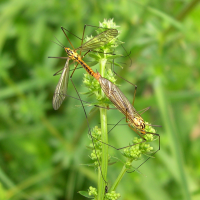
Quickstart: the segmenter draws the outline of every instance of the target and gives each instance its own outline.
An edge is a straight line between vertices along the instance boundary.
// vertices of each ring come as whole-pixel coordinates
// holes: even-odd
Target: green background
[[[120,27],[120,40],[125,42],[124,47],[130,54],[132,62],[131,66],[129,57],[124,58],[123,70],[117,69],[118,73],[126,79],[138,86],[135,103],[137,111],[150,106],[152,108],[142,115],[146,121],[163,126],[156,128],[161,137],[161,150],[140,168],[141,174],[135,173],[125,175],[116,191],[121,194],[121,199],[127,200],[140,199],[165,200],[178,199],[200,199],[200,114],[199,110],[200,104],[200,44],[199,40],[200,30],[200,7],[197,0],[175,0],[162,1],[158,0],[130,1],[90,1],[78,0],[74,1],[54,0],[45,1],[37,0],[33,1],[23,0],[5,0],[0,3],[0,143],[0,199],[23,200],[21,199],[46,200],[63,199],[68,200],[85,198],[76,193],[82,190],[87,190],[90,185],[96,187],[96,179],[97,171],[93,168],[83,164],[92,163],[88,156],[90,152],[86,147],[90,142],[87,135],[88,128],[83,111],[78,101],[70,98],[66,99],[59,110],[54,111],[52,107],[52,99],[59,76],[52,75],[64,66],[65,61],[57,59],[48,59],[48,56],[66,56],[64,50],[51,41],[56,41],[55,36],[66,46],[71,47],[60,28],[62,26],[78,36],[82,36],[84,24],[88,24],[98,26],[103,20],[113,18]],[[137,135],[126,126],[117,126],[110,135],[109,139],[114,146],[121,147],[129,142],[128,137]],[[117,83],[130,101],[133,97],[133,86],[118,78]],[[109,187],[120,172],[122,166],[120,162],[110,167],[108,173]],[[82,81],[84,70],[80,69],[76,71],[73,77],[77,90],[83,93],[84,87]],[[109,123],[116,124],[123,116],[119,111],[108,111]],[[89,115],[90,127],[99,124],[98,112]],[[80,40],[70,35],[71,39],[75,48],[80,47]],[[73,96],[77,95],[70,81],[68,93]],[[93,33],[89,27],[87,34]],[[117,51],[123,52],[119,46]],[[86,108],[87,113],[91,108]]]

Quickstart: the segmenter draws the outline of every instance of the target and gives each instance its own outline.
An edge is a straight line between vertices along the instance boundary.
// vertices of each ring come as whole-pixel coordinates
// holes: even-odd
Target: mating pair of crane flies
[[[92,49],[99,48],[105,45],[113,39],[118,35],[118,31],[115,29],[108,29],[102,32],[85,43],[83,45],[84,31],[83,32],[83,33],[81,45],[79,48],[75,49],[71,43],[66,33],[65,34],[65,30],[68,31],[62,27],[61,28],[67,38],[73,49],[73,50],[64,46],[59,42],[58,46],[59,45],[64,48],[68,56],[68,57],[64,58],[67,59],[62,73],[58,83],[56,87],[55,92],[53,98],[53,107],[56,111],[59,108],[67,95],[67,89],[69,77],[69,60],[73,60],[73,61],[77,62],[77,64],[74,69],[70,77],[71,78],[78,64],[80,64],[91,76],[95,76],[93,71],[82,59],[86,54],[92,50]],[[81,53],[82,51],[86,51],[85,55],[83,56],[81,58]],[[93,138],[89,129],[89,133],[93,143]],[[101,171],[102,179],[106,182],[105,178],[103,176]],[[77,53],[77,51],[80,51],[80,54]],[[95,149],[95,154],[97,155],[96,151]],[[98,161],[100,167],[100,163],[98,159]],[[52,58],[57,58],[55,57],[49,57]],[[84,107],[82,103],[83,108],[84,110]],[[81,100],[80,98],[79,96],[79,100]],[[85,31],[85,26],[84,29]],[[101,166],[100,169],[101,170]]]
[[[55,91],[53,98],[53,107],[56,111],[59,108],[67,95],[67,88],[69,77],[69,61],[72,60],[77,63],[70,77],[71,78],[78,64],[79,64],[93,77],[98,80],[103,91],[110,100],[119,111],[124,114],[129,127],[136,132],[139,136],[143,138],[143,141],[139,143],[141,143],[146,141],[143,135],[147,133],[155,135],[159,137],[159,147],[157,151],[152,154],[154,154],[160,150],[160,138],[159,134],[146,132],[145,129],[145,123],[143,119],[133,106],[134,104],[134,99],[132,105],[118,87],[107,79],[102,77],[98,72],[96,74],[82,59],[86,54],[94,49],[99,48],[107,44],[113,39],[117,37],[118,33],[117,29],[109,29],[102,32],[85,43],[83,45],[83,36],[82,39],[81,46],[75,49],[71,43],[66,33],[64,28],[62,26],[61,28],[67,38],[73,49],[73,50],[64,46],[60,42],[60,44],[65,50],[68,56],[69,57],[62,57],[66,59],[66,62],[62,72],[61,76],[57,85]],[[108,144],[105,144],[118,150],[123,149],[137,144],[130,145],[120,148],[116,148]],[[83,51],[87,52],[81,58],[81,52],[85,52]],[[136,88],[135,86],[134,98],[135,100]],[[80,54],[76,53],[80,50]],[[50,57],[51,58],[55,58],[57,57]],[[148,108],[143,110],[146,111]],[[144,163],[143,162],[138,168]],[[142,133],[142,135],[140,134],[138,132]],[[104,178],[102,179],[106,182]],[[145,162],[150,158],[149,157]],[[84,37],[84,31],[83,34]],[[57,58],[62,58],[58,57]]]

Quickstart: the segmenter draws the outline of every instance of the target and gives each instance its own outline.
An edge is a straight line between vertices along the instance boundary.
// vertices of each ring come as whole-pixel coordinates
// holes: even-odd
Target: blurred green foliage
[[[54,35],[66,46],[70,46],[60,28],[61,25],[81,38],[84,24],[98,25],[105,18],[114,18],[121,31],[120,40],[125,42],[124,46],[127,52],[131,51],[132,66],[126,64],[123,69],[117,70],[120,75],[138,86],[135,103],[136,110],[140,110],[151,105],[150,110],[143,114],[144,120],[163,127],[156,130],[161,136],[161,150],[151,159],[140,168],[142,174],[134,173],[125,175],[117,190],[121,195],[121,199],[150,199],[154,200],[161,199],[165,200],[178,199],[200,199],[200,161],[199,157],[200,147],[200,61],[199,56],[200,50],[199,33],[200,35],[199,17],[200,7],[197,0],[164,1],[156,0],[133,1],[113,0],[109,1],[57,0],[44,1],[12,0],[1,0],[0,5],[0,109],[0,200],[9,199],[17,200],[27,199],[36,200],[43,199],[47,200],[64,199],[85,199],[76,192],[83,190],[87,190],[90,185],[95,185],[97,172],[92,168],[82,165],[91,162],[88,156],[90,152],[85,148],[89,143],[87,133],[88,129],[83,111],[79,102],[71,98],[67,98],[59,110],[54,112],[51,104],[53,95],[59,76],[52,75],[64,66],[65,60],[48,59],[48,56],[66,56],[64,50],[51,41],[55,41]],[[113,145],[120,147],[127,143],[128,138],[134,137],[135,133],[126,126],[117,126],[110,134],[110,140]],[[82,80],[84,69],[77,70],[72,78],[79,93],[84,91]],[[121,89],[127,97],[131,100],[133,96],[133,86],[121,79],[117,79]],[[122,164],[118,163],[110,167],[108,180],[112,183],[119,172]],[[109,112],[109,123],[115,124],[122,118],[122,114],[115,110]],[[99,122],[98,111],[88,115],[91,127]],[[72,41],[75,48],[80,46],[80,40],[70,35]],[[73,86],[69,82],[69,92],[70,96],[77,96]],[[123,62],[130,63],[130,59],[126,57]],[[86,34],[91,34],[93,29],[88,29]],[[91,109],[86,107],[87,112]]]

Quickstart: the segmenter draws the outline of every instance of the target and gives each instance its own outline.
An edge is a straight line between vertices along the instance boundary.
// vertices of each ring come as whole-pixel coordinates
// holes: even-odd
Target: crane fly
[[[52,58],[62,58],[66,59],[66,62],[60,77],[58,84],[57,84],[53,98],[53,107],[56,111],[59,108],[67,95],[67,89],[69,77],[69,61],[72,60],[77,63],[70,77],[70,79],[79,63],[91,76],[95,76],[95,74],[91,68],[82,60],[83,57],[92,50],[98,48],[102,47],[108,43],[118,35],[118,31],[115,29],[108,29],[102,32],[85,43],[83,44],[84,31],[83,33],[81,46],[75,49],[69,39],[63,27],[60,27],[67,38],[73,49],[68,48],[63,45],[58,41],[60,46],[64,48],[66,53],[67,53],[68,57],[49,57]],[[100,169],[103,180],[107,183],[106,180],[103,175],[101,169],[100,162],[97,155],[96,148],[95,150],[95,154],[96,154]],[[86,116],[86,113],[83,105],[79,95],[72,80],[72,78],[71,80],[78,95],[84,110]],[[82,51],[86,51],[86,53],[81,58],[81,53]],[[93,143],[93,137],[91,133],[89,128],[89,135],[91,136]],[[80,51],[80,54],[77,53],[77,51]],[[89,124],[87,119],[88,127],[89,127]]]
[[[134,107],[134,101],[137,88],[136,84],[135,86],[135,90],[133,99],[133,106],[122,92],[117,86],[107,79],[102,77],[98,72],[94,72],[88,65],[85,65],[84,67],[88,73],[96,79],[99,83],[101,87],[101,88],[105,94],[114,105],[121,113],[125,115],[128,126],[138,134],[143,140],[141,143],[145,142],[146,140],[143,136],[146,134],[151,134],[159,137],[159,145],[158,150],[153,153],[152,155],[153,155],[158,151],[160,150],[160,138],[159,134],[148,132],[147,133],[145,129],[146,125],[143,119],[139,113],[138,113]],[[105,142],[99,141],[101,142],[117,150],[119,150],[127,148],[135,145],[140,143],[137,143],[123,147],[119,148],[117,148],[109,144],[104,143]],[[149,109],[149,107],[142,110],[144,112]],[[147,158],[145,162],[149,159],[151,157]],[[101,106],[95,105],[99,108]],[[143,162],[138,168],[141,166],[144,162]],[[154,125],[149,125],[152,126],[156,126]],[[81,103],[83,102],[81,99]],[[80,101],[80,96],[79,99]],[[107,109],[109,108],[104,108]]]
[[[118,87],[110,81],[108,79],[104,78],[97,72],[98,73],[94,73],[93,76],[96,80],[97,79],[100,84],[101,88],[105,94],[114,105],[121,113],[125,115],[126,119],[126,121],[131,129],[133,129],[137,134],[137,130],[138,131],[144,135],[146,134],[145,127],[146,125],[143,119],[126,97]],[[133,103],[134,105],[134,101],[137,87],[135,87],[134,97],[133,99]],[[144,112],[149,109],[149,107],[145,109],[142,111]],[[157,135],[159,134],[151,133]],[[140,133],[139,136],[141,137]],[[142,138],[145,140],[143,137]]]
[[[154,152],[153,152],[151,156],[153,155],[160,150],[160,135],[156,133],[147,132],[145,129],[147,125],[144,121],[142,117],[136,110],[134,107],[135,94],[136,94],[137,87],[135,84],[135,90],[133,99],[133,106],[126,97],[118,87],[113,83],[107,79],[102,77],[98,72],[96,73],[94,72],[90,74],[98,81],[100,85],[102,90],[109,99],[120,112],[125,115],[126,121],[129,127],[137,133],[142,139],[142,141],[134,144],[119,148],[117,148],[109,144],[107,144],[101,141],[99,141],[117,150],[121,150],[147,141],[144,136],[144,135],[149,134],[151,134],[158,137],[158,140],[159,144],[158,149]],[[136,170],[149,159],[152,157],[148,157],[144,162],[137,167],[134,171]],[[142,112],[143,113],[149,109],[150,107],[143,109]],[[157,125],[152,125],[148,124],[148,126],[155,126]],[[102,108],[101,106],[95,105],[96,106]],[[108,109],[110,108],[106,108],[104,109]],[[91,68],[90,71],[92,70]]]
[[[151,134],[157,136],[159,140],[159,144],[158,149],[151,155],[153,155],[160,150],[160,135],[156,133],[146,132],[145,127],[147,126],[146,125],[143,119],[139,113],[138,113],[134,107],[135,94],[136,94],[137,87],[135,84],[135,90],[133,99],[133,106],[126,97],[118,87],[110,81],[108,79],[104,78],[98,73],[98,72],[93,75],[95,79],[97,79],[100,84],[101,88],[105,94],[114,105],[121,113],[125,115],[128,126],[138,134],[143,140],[142,142],[136,143],[132,145],[124,146],[126,147],[117,148],[113,147],[117,150],[120,150],[129,147],[133,146],[137,144],[145,142],[146,140],[143,136],[146,134]],[[151,158],[149,156],[143,163],[136,168],[137,169],[149,159]],[[149,107],[142,110],[142,113],[148,110],[151,107]],[[157,126],[155,125],[149,125],[152,126]],[[108,145],[112,147],[114,146]]]
[[[74,48],[69,39],[63,27],[61,27],[62,30],[67,38],[73,49],[73,50],[62,45],[62,46],[65,50],[66,54],[67,52],[68,57],[49,57],[52,58],[63,58],[67,59],[60,78],[55,90],[55,92],[53,98],[53,108],[56,110],[60,107],[66,96],[69,76],[69,60],[72,60],[77,63],[70,77],[71,78],[75,70],[79,63],[88,73],[90,73],[92,76],[93,70],[89,71],[90,67],[81,59],[92,50],[98,48],[102,47],[108,43],[118,35],[118,30],[114,29],[109,29],[102,32],[88,41],[83,44],[79,47],[75,49]],[[81,57],[81,53],[82,51],[86,51],[85,55]],[[80,50],[80,55],[76,52]],[[83,41],[83,36],[82,38],[82,43]],[[83,35],[84,37],[84,32]]]
[[[63,27],[61,27],[62,30],[73,48],[73,51],[69,48],[62,46],[65,50],[68,56],[64,59],[67,59],[62,73],[56,88],[53,99],[53,107],[56,111],[58,109],[67,95],[67,86],[69,75],[69,60],[72,60],[77,63],[70,77],[71,78],[78,64],[79,64],[92,76],[99,82],[102,89],[105,94],[119,111],[125,115],[128,126],[136,132],[139,136],[143,138],[143,141],[139,143],[147,141],[142,135],[150,132],[145,132],[145,123],[143,119],[140,115],[128,100],[118,87],[107,79],[103,78],[98,72],[96,74],[82,59],[87,53],[96,48],[99,48],[109,42],[113,39],[118,35],[118,31],[115,29],[109,29],[101,33],[95,37],[80,46],[79,48],[75,49],[68,38],[65,32]],[[126,148],[138,144],[129,145],[125,147],[119,148],[118,149],[108,144],[101,142],[118,150]],[[159,137],[159,150],[160,148],[160,138],[159,134],[149,133]],[[81,58],[81,51],[86,51],[85,55]],[[83,107],[82,101],[79,95],[79,99]],[[75,52],[80,51],[80,55]],[[91,134],[89,135],[93,138]],[[103,176],[104,181],[106,182],[104,178]],[[134,97],[135,99],[135,92]],[[157,150],[154,154],[158,151]]]

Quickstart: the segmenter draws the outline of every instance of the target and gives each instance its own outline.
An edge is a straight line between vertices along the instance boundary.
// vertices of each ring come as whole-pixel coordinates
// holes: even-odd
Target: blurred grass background
[[[149,106],[152,107],[143,116],[146,121],[163,126],[157,130],[161,137],[161,150],[151,159],[140,168],[142,174],[134,173],[125,175],[117,190],[124,200],[140,199],[165,200],[200,199],[200,115],[199,111],[200,101],[200,60],[198,55],[200,51],[199,35],[200,31],[200,8],[198,0],[138,1],[114,1],[52,0],[46,1],[8,0],[1,0],[0,6],[0,126],[0,200],[9,199],[18,200],[27,199],[36,200],[43,199],[47,200],[64,199],[68,200],[77,199],[85,199],[76,193],[81,190],[87,190],[90,185],[96,186],[96,171],[92,168],[80,164],[90,163],[89,152],[86,147],[89,143],[87,132],[88,128],[82,108],[75,106],[81,103],[68,97],[59,110],[55,112],[52,107],[52,98],[59,76],[53,77],[53,74],[64,66],[65,60],[48,59],[47,56],[65,56],[64,50],[51,41],[55,41],[54,35],[66,46],[70,46],[60,28],[62,26],[81,38],[84,24],[97,25],[105,19],[114,18],[121,31],[120,40],[125,41],[124,46],[128,52],[131,51],[132,66],[126,65],[123,70],[118,69],[118,73],[125,78],[138,86],[135,104],[137,111]],[[119,126],[112,131],[110,140],[115,146],[120,147],[125,143],[127,138],[136,135],[130,129]],[[78,92],[84,91],[82,80],[84,69],[76,70],[73,78]],[[131,102],[133,95],[133,87],[119,78],[120,88]],[[109,172],[109,179],[110,185],[117,176],[121,168],[121,164],[115,164]],[[110,111],[109,115],[110,123],[116,123],[123,115],[117,111]],[[98,113],[94,113],[89,116],[91,127],[98,122]],[[69,82],[69,95],[76,96],[73,86]],[[80,46],[80,41],[71,37],[75,49]],[[127,56],[124,62],[129,61]]]

